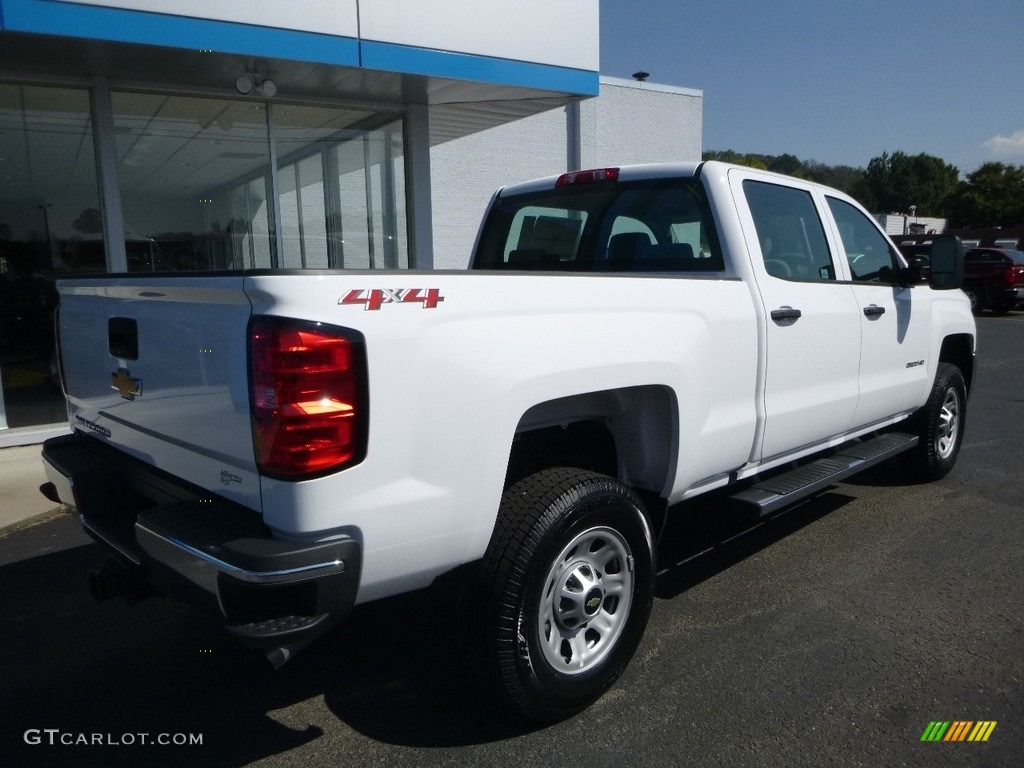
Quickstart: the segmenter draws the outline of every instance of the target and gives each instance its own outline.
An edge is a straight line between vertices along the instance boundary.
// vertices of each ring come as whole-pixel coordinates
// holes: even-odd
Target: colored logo
[[[432,309],[437,308],[438,304],[444,301],[444,297],[440,295],[440,290],[436,288],[424,289],[415,288],[411,289],[359,289],[351,290],[338,301],[338,305],[362,305],[365,310],[380,310],[384,304],[418,304],[425,309]]]
[[[979,742],[988,741],[998,721],[931,721],[920,738],[920,742],[936,742],[940,741],[953,742],[960,742],[964,741]]]

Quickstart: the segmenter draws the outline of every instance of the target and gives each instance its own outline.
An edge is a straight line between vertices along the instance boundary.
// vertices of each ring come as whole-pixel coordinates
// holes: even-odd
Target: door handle
[[[875,305],[871,305],[863,308],[864,316],[870,317],[868,318],[882,316],[886,311],[884,307],[879,306]]]
[[[772,310],[770,314],[771,318],[776,321],[785,320],[794,320],[799,318],[803,315],[800,310],[789,307],[783,307],[783,308]]]

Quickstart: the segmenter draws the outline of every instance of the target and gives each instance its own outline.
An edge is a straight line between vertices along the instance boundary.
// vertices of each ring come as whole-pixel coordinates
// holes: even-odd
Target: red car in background
[[[972,309],[976,314],[986,309],[999,313],[1004,313],[1024,304],[1024,251],[983,246],[973,246],[965,249],[963,290],[971,300]],[[930,256],[930,244],[904,244],[899,247],[905,258]]]
[[[985,247],[967,248],[965,255],[963,290],[971,299],[972,309],[977,313],[986,308],[998,313],[1004,313],[1024,303],[1024,251]]]

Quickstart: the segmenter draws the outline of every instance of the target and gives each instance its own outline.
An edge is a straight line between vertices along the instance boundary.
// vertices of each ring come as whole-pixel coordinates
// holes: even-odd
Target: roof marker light
[[[561,175],[556,182],[556,187],[604,182],[614,182],[618,180],[619,176],[619,168],[604,168],[571,172]]]

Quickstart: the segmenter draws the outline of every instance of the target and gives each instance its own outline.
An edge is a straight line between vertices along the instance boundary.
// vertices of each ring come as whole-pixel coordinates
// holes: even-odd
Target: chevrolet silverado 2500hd
[[[505,704],[536,718],[553,720],[578,712],[605,692],[631,659],[648,620],[655,580],[655,537],[669,505],[730,485],[737,499],[763,515],[897,453],[913,475],[936,480],[952,469],[962,441],[975,352],[975,322],[962,291],[963,248],[953,237],[934,241],[927,283],[858,204],[842,193],[803,181],[722,163],[601,168],[508,187],[495,193],[480,229],[469,272],[244,272],[209,274],[112,275],[62,281],[58,320],[61,369],[73,434],[46,442],[47,493],[77,510],[88,533],[109,548],[123,574],[94,573],[97,592],[116,593],[141,580],[218,613],[230,633],[264,650],[276,665],[361,603],[421,588],[463,565],[475,569],[461,600],[475,677]]]

